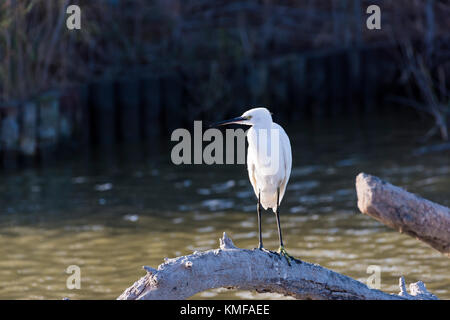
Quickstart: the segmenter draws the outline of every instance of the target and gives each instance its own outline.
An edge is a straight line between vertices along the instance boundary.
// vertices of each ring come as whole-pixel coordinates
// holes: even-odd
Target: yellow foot
[[[291,265],[290,261],[295,259],[295,258],[288,254],[288,253],[284,247],[285,246],[280,246],[280,247],[278,251],[278,252],[280,256],[284,256],[287,261],[289,265]]]

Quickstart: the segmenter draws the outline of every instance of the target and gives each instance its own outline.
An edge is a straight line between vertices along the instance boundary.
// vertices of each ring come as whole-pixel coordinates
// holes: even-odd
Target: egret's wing
[[[288,182],[290,177],[292,165],[292,155],[290,142],[289,138],[284,130],[281,126],[279,126],[280,130],[281,153],[283,157],[283,161],[282,165],[284,165],[284,176],[280,186],[280,202],[284,195],[286,188]]]
[[[256,196],[257,198],[259,193],[258,191],[255,173],[255,161],[254,154],[251,152],[247,152],[247,167],[248,171],[249,179],[251,183]]]

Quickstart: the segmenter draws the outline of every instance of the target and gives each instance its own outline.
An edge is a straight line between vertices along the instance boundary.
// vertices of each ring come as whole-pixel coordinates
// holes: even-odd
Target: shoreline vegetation
[[[111,146],[119,142],[133,142],[153,139],[156,135],[169,136],[173,129],[190,125],[194,119],[209,121],[212,113],[219,119],[238,112],[243,105],[269,105],[285,121],[341,115],[369,115],[374,112],[389,114],[392,106],[405,113],[415,110],[434,119],[435,124],[424,136],[424,142],[435,136],[447,141],[450,102],[446,77],[449,73],[448,40],[450,6],[442,1],[399,1],[382,5],[383,27],[375,32],[365,29],[365,1],[354,1],[351,5],[332,0],[313,3],[269,1],[262,3],[194,0],[187,3],[179,0],[80,2],[82,10],[82,27],[80,31],[67,30],[65,24],[67,1],[24,0],[20,1],[4,1],[0,6],[0,167],[8,169],[25,164],[44,163],[55,156],[62,145],[78,148],[91,145]]]

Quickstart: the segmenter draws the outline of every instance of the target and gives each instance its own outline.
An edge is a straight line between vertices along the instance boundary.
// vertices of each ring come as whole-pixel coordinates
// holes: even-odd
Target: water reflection
[[[43,170],[30,170],[1,176],[0,194],[0,298],[60,299],[65,296],[74,299],[114,299],[145,272],[140,268],[144,265],[158,266],[165,258],[218,247],[218,239],[225,230],[239,247],[252,248],[257,245],[255,199],[251,186],[247,179],[245,166],[171,166],[166,152],[161,152],[159,156],[132,161],[126,159],[106,162],[99,158],[94,164],[76,160]],[[448,154],[434,154],[412,157],[414,136],[424,132],[410,127],[383,134],[383,126],[362,134],[343,122],[328,125],[326,132],[306,125],[301,129],[287,128],[293,144],[294,158],[291,179],[281,210],[281,217],[286,245],[290,253],[307,261],[317,263],[363,281],[369,276],[366,271],[369,265],[380,265],[382,274],[382,291],[398,292],[398,277],[403,274],[408,282],[423,280],[431,291],[442,298],[450,299],[450,275],[447,258],[417,240],[390,230],[372,219],[358,213],[354,188],[355,177],[361,171],[369,172],[445,205],[450,205],[448,194],[450,183],[450,158]],[[279,295],[230,290],[218,288],[199,294],[193,298],[272,299],[285,298]],[[272,211],[263,214],[263,232],[266,248],[276,249],[278,245],[276,222]],[[67,290],[65,269],[72,264],[80,266],[82,274],[82,290]]]

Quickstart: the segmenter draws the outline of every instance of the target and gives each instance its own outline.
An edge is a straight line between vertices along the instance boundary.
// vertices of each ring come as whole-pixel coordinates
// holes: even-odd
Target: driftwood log
[[[403,277],[400,280],[400,291],[399,295],[386,293],[379,290],[373,289],[358,281],[315,264],[308,263],[297,259],[288,264],[285,258],[274,252],[255,249],[251,250],[236,248],[231,239],[224,233],[220,241],[220,248],[202,252],[195,252],[191,255],[168,259],[156,269],[143,267],[148,273],[121,294],[117,299],[130,300],[148,300],[185,299],[195,294],[209,289],[222,287],[249,290],[255,290],[259,292],[274,292],[301,299],[343,299],[434,300],[438,298],[427,291],[424,284],[420,281],[410,285],[410,293],[407,293]]]
[[[388,183],[376,177],[361,172],[356,179],[356,187],[358,199],[358,206],[361,212],[372,217],[390,227],[423,241],[440,252],[450,256],[450,209],[420,197]]]

